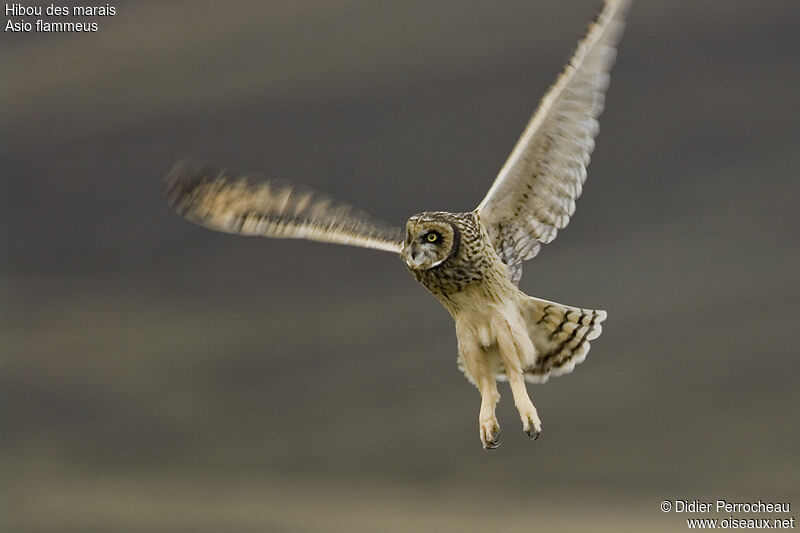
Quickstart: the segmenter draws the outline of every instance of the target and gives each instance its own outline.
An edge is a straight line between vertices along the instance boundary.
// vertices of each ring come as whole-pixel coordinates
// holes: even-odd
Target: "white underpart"
[[[523,368],[534,366],[537,354],[529,335],[527,326],[520,309],[520,298],[528,297],[509,284],[509,293],[498,300],[489,300],[473,293],[483,288],[468,289],[453,296],[459,305],[453,312],[459,344],[459,362],[466,376],[480,390],[482,401],[479,422],[481,437],[486,447],[486,427],[499,427],[495,414],[495,406],[499,398],[496,386],[496,378],[504,369],[525,431],[541,431],[541,424],[535,408],[528,395],[523,374]]]

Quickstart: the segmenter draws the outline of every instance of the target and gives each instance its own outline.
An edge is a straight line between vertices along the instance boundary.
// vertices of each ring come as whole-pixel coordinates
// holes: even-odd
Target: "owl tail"
[[[590,341],[599,337],[602,331],[601,323],[608,317],[606,311],[598,310],[581,309],[531,297],[523,305],[523,316],[527,324],[530,337],[537,351],[538,355],[534,364],[524,368],[525,380],[535,383],[543,383],[552,375],[556,376],[571,372],[576,364],[583,362],[590,348]]]

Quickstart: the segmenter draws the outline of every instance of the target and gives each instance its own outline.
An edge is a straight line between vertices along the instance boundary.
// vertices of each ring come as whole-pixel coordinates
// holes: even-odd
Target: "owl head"
[[[450,220],[449,213],[439,212],[425,212],[411,217],[408,221],[406,227],[406,238],[402,248],[402,257],[409,269],[416,270],[427,270],[438,266],[451,257],[458,251],[460,236],[459,231],[455,224]]]

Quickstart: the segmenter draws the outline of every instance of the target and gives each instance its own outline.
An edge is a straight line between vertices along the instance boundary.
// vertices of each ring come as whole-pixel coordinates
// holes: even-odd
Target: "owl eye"
[[[426,235],[426,239],[428,242],[433,243],[438,242],[441,236],[438,232],[432,231]]]

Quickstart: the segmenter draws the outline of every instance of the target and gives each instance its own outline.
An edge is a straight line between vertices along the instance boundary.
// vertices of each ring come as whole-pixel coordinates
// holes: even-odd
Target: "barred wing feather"
[[[598,128],[597,119],[603,108],[605,92],[609,82],[609,72],[615,59],[617,43],[621,35],[629,2],[625,0],[607,0],[604,8],[579,45],[568,65],[544,97],[489,191],[477,209],[480,220],[486,227],[501,258],[511,269],[512,278],[517,283],[521,275],[521,262],[537,255],[542,243],[549,243],[555,238],[558,230],[566,227],[575,209],[575,201],[581,193]]]
[[[243,235],[253,235],[277,238],[299,238],[317,241],[344,244],[400,253],[404,234],[401,229],[380,221],[351,206],[312,189],[278,180],[267,180],[256,174],[243,174],[200,164],[190,159],[177,161],[165,179],[167,200],[177,212],[193,222],[218,231]]]

